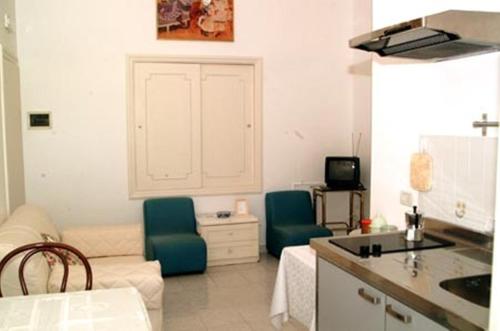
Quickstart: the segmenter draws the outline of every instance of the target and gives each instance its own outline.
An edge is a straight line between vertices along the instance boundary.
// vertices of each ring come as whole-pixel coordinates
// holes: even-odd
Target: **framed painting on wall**
[[[155,0],[157,13],[157,39],[189,40],[226,41],[234,41],[233,10],[233,0]]]

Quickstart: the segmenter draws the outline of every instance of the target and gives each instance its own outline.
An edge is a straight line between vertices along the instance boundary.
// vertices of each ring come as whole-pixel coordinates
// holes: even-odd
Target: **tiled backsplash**
[[[422,136],[420,141],[421,149],[432,156],[433,164],[432,187],[430,191],[419,193],[419,205],[425,216],[456,224],[474,231],[484,233],[491,233],[493,228],[495,205],[497,146],[497,138],[484,137]]]

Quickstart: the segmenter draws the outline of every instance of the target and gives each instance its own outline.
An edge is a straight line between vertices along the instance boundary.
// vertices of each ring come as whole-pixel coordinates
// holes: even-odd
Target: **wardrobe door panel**
[[[201,187],[200,104],[200,66],[196,64],[150,63],[140,63],[135,66],[134,98],[135,118],[134,136],[135,140],[135,164],[136,186],[138,191],[159,190],[159,191],[197,188]]]
[[[254,92],[254,66],[248,65],[217,65],[203,65],[201,71],[202,99],[203,182],[205,187],[241,187],[243,191],[248,187],[255,185],[256,152],[255,143]]]

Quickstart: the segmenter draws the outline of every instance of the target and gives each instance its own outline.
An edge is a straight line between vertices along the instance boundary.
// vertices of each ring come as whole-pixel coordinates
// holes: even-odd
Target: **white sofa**
[[[142,226],[139,224],[79,227],[66,229],[60,234],[47,213],[41,208],[30,205],[23,205],[15,210],[13,214],[0,226],[0,259],[13,249],[25,244],[43,241],[41,234],[47,234],[57,240],[75,247],[81,251],[88,259],[91,265],[93,274],[93,289],[127,287],[131,286],[136,287],[141,294],[144,301],[154,330],[162,330],[163,304],[163,294],[164,284],[161,275],[161,268],[158,261],[145,261],[143,244],[144,240]],[[28,289],[31,294],[58,292],[60,287],[63,270],[62,265],[56,265],[51,270],[43,254],[37,254],[28,263],[25,272]],[[4,295],[21,295],[17,269],[20,261],[19,257],[11,263],[2,274],[1,283]],[[70,267],[67,291],[83,290],[85,282],[85,271],[82,265],[76,265]]]

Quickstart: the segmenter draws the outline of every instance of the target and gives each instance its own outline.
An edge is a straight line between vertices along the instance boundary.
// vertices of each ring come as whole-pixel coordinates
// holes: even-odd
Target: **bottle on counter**
[[[377,214],[373,220],[371,222],[370,229],[370,233],[377,233],[382,232],[382,228],[385,226],[387,226],[387,222],[384,216],[379,214]]]

